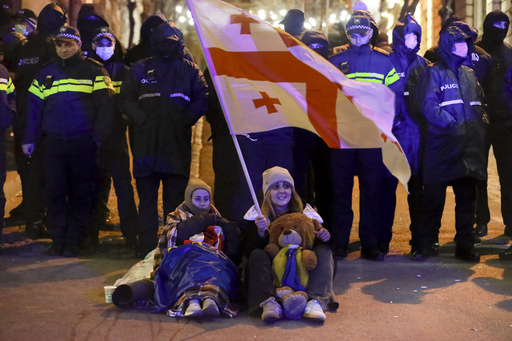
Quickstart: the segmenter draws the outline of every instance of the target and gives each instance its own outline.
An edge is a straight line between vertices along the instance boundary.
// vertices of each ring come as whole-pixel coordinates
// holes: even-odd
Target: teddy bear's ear
[[[312,219],[314,227],[315,227],[315,231],[319,231],[322,227],[322,225],[320,223],[317,219]]]

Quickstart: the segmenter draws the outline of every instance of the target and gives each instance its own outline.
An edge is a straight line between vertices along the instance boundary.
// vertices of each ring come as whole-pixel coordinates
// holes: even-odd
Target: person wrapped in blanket
[[[239,278],[236,264],[240,262],[240,232],[236,224],[224,219],[217,210],[210,202],[211,194],[211,189],[205,182],[199,179],[191,179],[185,191],[185,201],[177,207],[175,211],[168,215],[167,222],[160,236],[154,256],[154,264],[152,276],[155,284],[155,291],[153,312],[166,310],[169,316],[199,317],[204,316],[216,316],[222,314],[232,317],[236,316],[238,311],[234,302],[238,290]]]

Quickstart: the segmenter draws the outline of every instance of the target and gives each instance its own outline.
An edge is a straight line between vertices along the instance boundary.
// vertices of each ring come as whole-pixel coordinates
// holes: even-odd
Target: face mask
[[[459,43],[455,43],[452,48],[452,53],[460,57],[466,57],[468,53],[468,48],[467,43],[463,42]]]
[[[17,33],[24,34],[22,35],[26,36],[26,26],[24,25],[15,25],[15,32]]]
[[[180,54],[178,43],[177,41],[171,40],[169,39],[161,43],[156,47],[156,51],[159,56],[164,59],[170,60],[171,59],[177,59]]]
[[[108,47],[96,47],[96,53],[102,60],[106,61],[110,59],[114,53],[114,47],[112,46]]]
[[[405,35],[405,46],[411,50],[414,50],[418,44],[416,34],[412,33],[409,33]]]

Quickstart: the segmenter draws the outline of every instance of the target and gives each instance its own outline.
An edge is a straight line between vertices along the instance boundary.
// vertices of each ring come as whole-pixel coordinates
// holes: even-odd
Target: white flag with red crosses
[[[266,131],[290,126],[306,129],[318,135],[332,148],[382,148],[383,160],[390,172],[406,186],[410,176],[410,168],[401,147],[391,132],[394,116],[394,93],[384,85],[350,80],[336,67],[287,33],[238,8],[219,0],[187,0],[211,75],[232,133],[241,134]]]

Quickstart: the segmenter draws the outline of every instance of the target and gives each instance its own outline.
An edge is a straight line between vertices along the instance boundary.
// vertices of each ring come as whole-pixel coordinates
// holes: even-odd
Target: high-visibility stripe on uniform
[[[113,88],[115,93],[118,94],[120,93],[121,85],[122,85],[122,81],[112,81]]]
[[[50,88],[47,88],[43,85],[39,85],[38,81],[34,80],[28,91],[42,99],[63,92],[72,92],[91,93],[94,91],[105,89],[110,89],[114,91],[110,78],[105,76],[97,76],[94,82],[89,79],[62,79],[53,81]]]
[[[8,79],[6,78],[0,78],[0,91],[4,91],[8,94],[10,94],[14,92],[15,88],[13,83],[10,77]]]
[[[33,94],[40,98],[40,99],[44,100],[44,95],[42,90],[37,80],[34,80],[31,85],[28,91]]]
[[[464,103],[462,99],[456,99],[458,100],[453,100],[441,102],[440,105],[442,107],[455,104],[462,104]]]
[[[470,104],[471,106],[482,105],[480,101],[471,101]]]
[[[181,93],[172,93],[174,94],[170,94],[170,96],[171,98],[176,97],[180,97],[184,99],[189,102],[190,102],[190,97],[187,96]]]
[[[387,75],[385,79],[385,83],[383,83],[387,86],[394,83],[399,80],[399,76],[394,67]]]
[[[394,68],[385,76],[383,74],[372,72],[360,72],[350,73],[346,74],[347,77],[358,81],[363,81],[384,84],[387,86],[399,80],[399,77]]]
[[[114,88],[111,81],[110,77],[106,76],[98,76],[95,78],[94,85],[94,91],[104,89],[110,89],[114,92]]]
[[[140,100],[145,98],[158,97],[162,95],[159,93],[147,93],[149,94],[144,94],[140,96],[139,97],[138,99]]]

